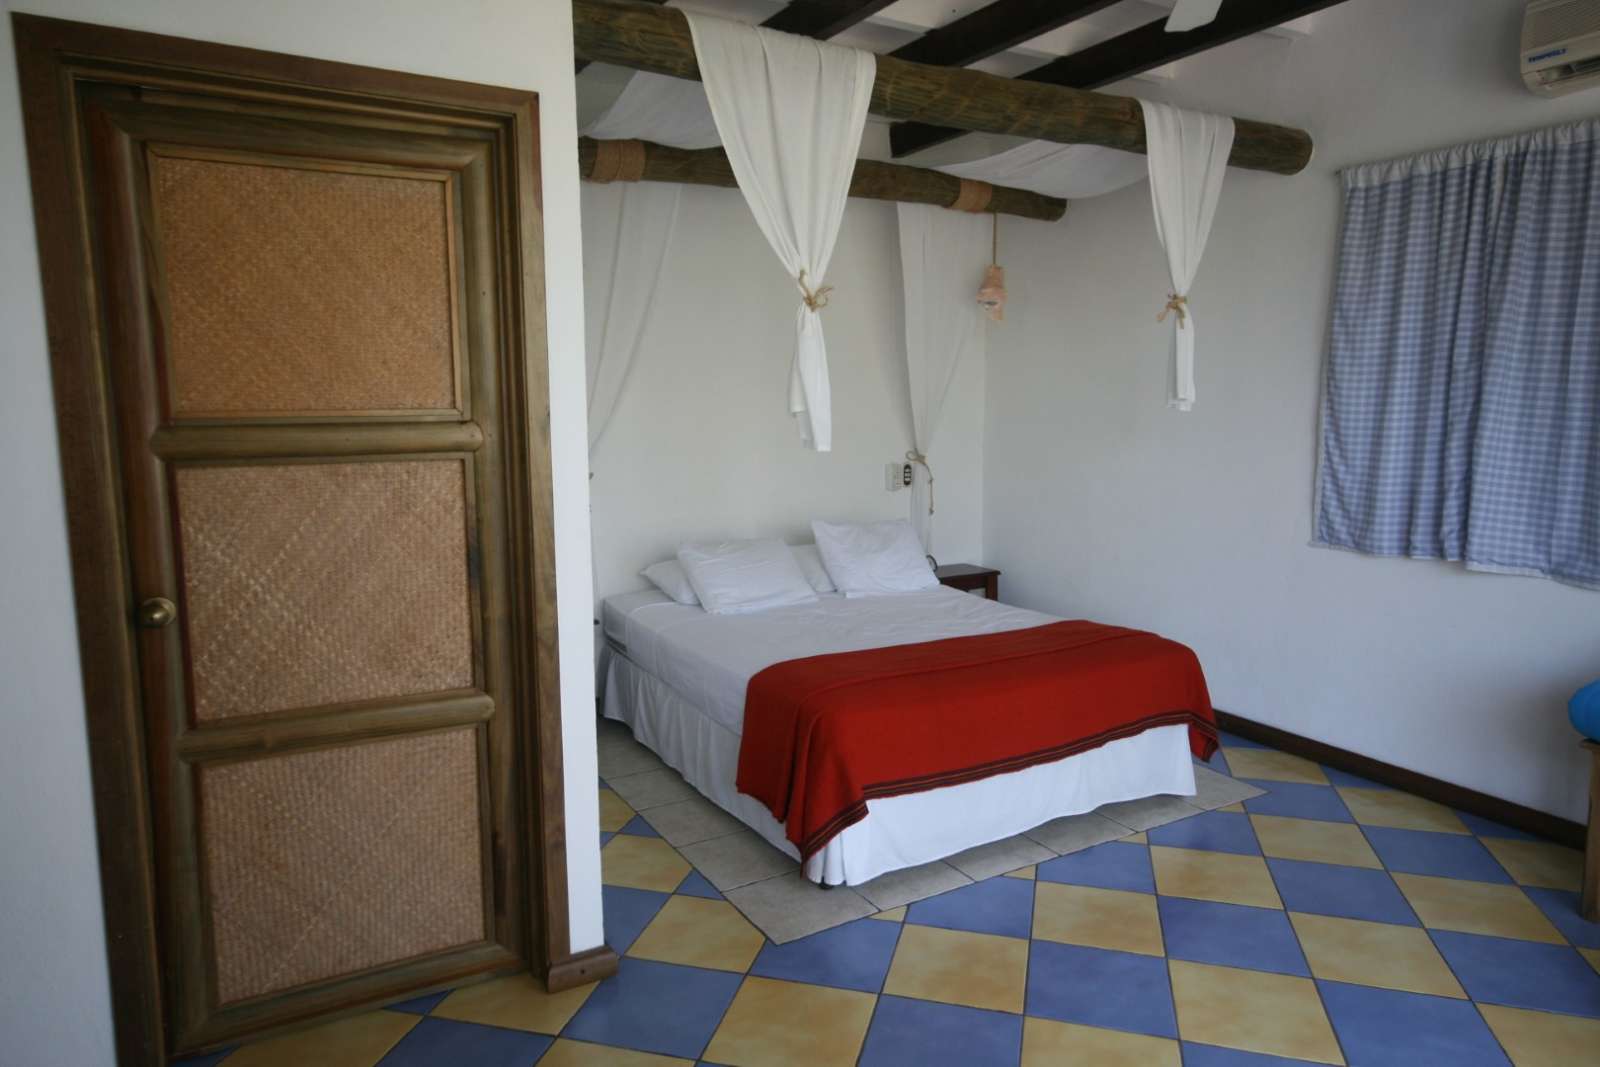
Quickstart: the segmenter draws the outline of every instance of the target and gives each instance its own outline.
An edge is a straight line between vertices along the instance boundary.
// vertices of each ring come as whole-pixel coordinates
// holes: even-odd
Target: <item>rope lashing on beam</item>
[[[963,178],[960,181],[958,196],[947,206],[951,209],[973,213],[980,213],[987,209],[993,196],[994,186],[987,182]]]
[[[615,181],[634,182],[642,180],[646,162],[645,145],[640,139],[596,141],[595,161],[589,180],[599,183],[607,183]]]

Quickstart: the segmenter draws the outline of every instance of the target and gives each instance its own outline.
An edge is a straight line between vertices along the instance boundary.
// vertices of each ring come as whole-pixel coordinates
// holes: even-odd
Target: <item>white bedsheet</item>
[[[1028,628],[1058,621],[1052,616],[1006,605],[943,586],[913,593],[848,599],[838,594],[821,594],[817,601],[741,616],[714,616],[695,606],[679,605],[656,591],[609,598],[604,605],[606,633],[626,647],[629,659],[741,736],[745,695],[750,678],[772,664],[811,656]]]
[[[738,792],[735,784],[746,687],[751,676],[774,663],[807,656],[1024,628],[1056,621],[1054,617],[1009,606],[943,587],[918,593],[855,599],[823,594],[816,603],[739,616],[714,616],[651,591],[608,598],[603,605],[603,630],[623,651],[604,664],[604,715],[628,724],[636,737],[702,793],[787,854],[799,858],[783,827],[757,800]],[[1193,795],[1195,787],[1186,726],[1160,727],[1056,761],[963,784],[869,801],[867,817],[847,827],[806,863],[805,875],[814,881],[858,885],[886,872],[927,862],[1027,830],[1055,818],[1091,811],[1104,804],[1162,794]]]

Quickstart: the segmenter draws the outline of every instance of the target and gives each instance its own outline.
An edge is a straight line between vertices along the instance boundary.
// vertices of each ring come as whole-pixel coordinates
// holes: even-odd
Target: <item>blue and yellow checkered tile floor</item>
[[[1578,853],[1284,753],[1230,737],[1209,766],[1267,791],[1253,799],[1150,828],[967,884],[780,945],[768,939],[663,837],[670,815],[650,820],[602,784],[607,939],[622,956],[620,974],[594,986],[550,996],[524,975],[438,994],[188,1064],[495,1067],[680,1064],[773,1065],[1170,1065],[1246,1067],[1299,1064],[1573,1067],[1600,1063],[1600,927],[1577,917]]]

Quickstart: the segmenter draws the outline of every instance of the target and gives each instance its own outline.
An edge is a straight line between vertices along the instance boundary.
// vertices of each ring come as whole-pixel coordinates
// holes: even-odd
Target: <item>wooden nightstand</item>
[[[996,569],[968,564],[950,564],[937,567],[934,572],[942,585],[965,591],[982,590],[987,599],[998,600],[998,578],[1002,572]]]

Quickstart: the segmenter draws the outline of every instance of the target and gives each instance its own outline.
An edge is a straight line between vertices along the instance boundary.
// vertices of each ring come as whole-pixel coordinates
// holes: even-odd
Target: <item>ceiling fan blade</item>
[[[1215,19],[1221,6],[1222,0],[1178,0],[1165,26],[1166,32],[1183,32],[1206,25]]]

